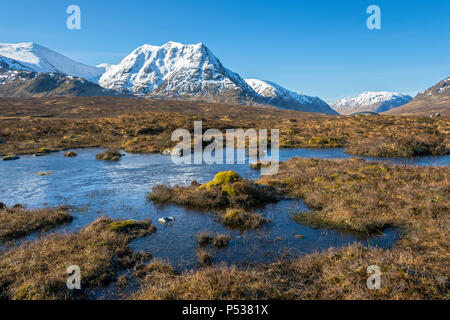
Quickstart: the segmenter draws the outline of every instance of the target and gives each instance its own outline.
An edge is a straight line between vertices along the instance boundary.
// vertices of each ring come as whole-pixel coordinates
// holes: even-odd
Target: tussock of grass
[[[171,187],[160,185],[154,187],[148,197],[151,200],[157,203],[173,203],[181,205],[208,209],[230,207],[252,207],[256,205],[269,202],[273,202],[277,200],[275,189],[267,186],[257,184],[241,178],[232,171],[217,174],[215,179],[201,186],[193,185],[188,187],[182,186],[177,186]]]
[[[265,223],[269,221],[264,218],[259,214],[242,209],[234,209],[232,208],[227,210],[224,214],[218,214],[219,217],[219,221],[228,226],[233,227],[238,227],[244,229],[257,229]]]
[[[73,218],[64,208],[49,209],[51,208],[32,210],[24,210],[23,208],[19,207],[9,209],[3,204],[0,208],[0,242],[8,241],[20,238],[37,231],[46,231],[62,224],[71,222]]]
[[[137,263],[149,258],[148,255],[134,252],[128,247],[128,243],[135,237],[149,234],[155,231],[150,221],[139,222],[126,230],[114,231],[110,228],[116,221],[106,218],[100,218],[87,227],[77,233],[68,235],[52,235],[47,238],[24,244],[20,247],[9,250],[0,255],[0,299],[67,299],[81,297],[85,297],[91,287],[106,285],[116,278],[118,270],[131,267]],[[80,266],[82,291],[80,292],[68,290],[66,286],[67,275],[65,270],[72,265]]]
[[[218,233],[214,236],[213,241],[213,243],[215,247],[222,248],[228,246],[229,242],[230,242],[231,238],[229,235],[223,234],[218,234]]]
[[[198,249],[197,252],[197,260],[200,267],[211,266],[212,264],[212,258],[211,256],[206,250],[202,249]]]
[[[77,153],[73,151],[69,151],[65,153],[64,156],[67,157],[76,157],[77,155]]]
[[[117,161],[119,161],[122,155],[118,150],[109,149],[102,153],[98,153],[95,158],[97,160]]]
[[[199,232],[197,235],[197,241],[199,245],[206,245],[212,242],[213,238],[209,233],[205,232]]]

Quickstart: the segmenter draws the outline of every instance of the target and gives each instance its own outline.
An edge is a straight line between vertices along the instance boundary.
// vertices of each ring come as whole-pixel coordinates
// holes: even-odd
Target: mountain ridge
[[[383,113],[389,115],[429,115],[438,113],[450,115],[450,77],[445,78],[434,85],[423,91],[418,93],[409,103]]]
[[[330,105],[332,108],[341,114],[347,115],[359,112],[374,112],[379,113],[387,111],[391,109],[396,108],[407,103],[413,99],[411,96],[396,92],[378,91],[380,92],[370,91],[366,91],[355,97],[350,97],[341,99]]]

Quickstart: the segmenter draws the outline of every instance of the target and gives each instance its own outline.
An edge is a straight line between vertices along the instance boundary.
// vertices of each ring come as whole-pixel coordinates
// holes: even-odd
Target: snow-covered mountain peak
[[[407,103],[412,100],[411,96],[395,92],[390,92],[382,91],[380,92],[368,91],[362,93],[356,97],[343,98],[332,104],[333,109],[337,111],[341,114],[351,114],[357,112],[367,111],[378,112],[383,112],[402,105]]]
[[[9,59],[11,59],[24,66],[36,72],[43,73],[59,73],[76,76],[92,81],[96,81],[105,70],[73,61],[63,55],[38,44],[30,42],[26,42],[24,43],[0,43],[0,55]]]
[[[176,95],[176,96],[209,94],[233,87],[238,91],[252,91],[245,82],[236,74],[223,67],[219,59],[202,43],[194,44],[184,44],[176,42],[169,42],[161,46],[145,44],[135,49],[118,64],[113,66],[104,73],[98,83],[107,88],[134,93],[140,95],[150,94],[155,95]]]

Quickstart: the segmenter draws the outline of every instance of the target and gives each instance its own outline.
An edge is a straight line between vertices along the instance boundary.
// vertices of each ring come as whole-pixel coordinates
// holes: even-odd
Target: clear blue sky
[[[104,62],[116,63],[135,48],[145,43],[159,45],[171,40],[186,43],[204,42],[221,60],[224,65],[244,77],[252,77],[274,81],[292,90],[318,96],[330,102],[342,97],[355,95],[368,90],[382,90],[414,93],[423,90],[450,75],[450,0],[419,0],[324,1],[208,0],[159,0],[125,1],[103,0],[19,0],[9,1],[3,0],[0,7],[0,42],[19,42],[32,41],[60,52],[78,61],[94,65]],[[66,26],[66,7],[72,4],[80,5],[82,13],[82,30],[68,30]],[[382,30],[369,30],[366,26],[366,9],[371,3],[381,7]]]

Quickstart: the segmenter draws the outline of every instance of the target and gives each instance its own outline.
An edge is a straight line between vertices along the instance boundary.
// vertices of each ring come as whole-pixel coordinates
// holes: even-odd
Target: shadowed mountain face
[[[385,114],[398,115],[428,115],[438,113],[450,115],[450,77],[441,81],[435,85],[424,91],[419,93],[411,102],[398,108],[385,112]]]
[[[23,98],[32,97],[46,97],[69,96],[118,96],[118,93],[101,87],[98,85],[81,78],[62,74],[46,73],[39,73],[31,71],[17,70],[8,70],[0,73],[0,97],[19,97]]]
[[[291,91],[273,82],[255,79],[246,79],[245,81],[251,86],[254,91],[264,98],[265,102],[266,103],[280,108],[292,110],[308,112],[315,112],[333,115],[339,114],[334,110],[324,101],[317,97],[309,96]]]

